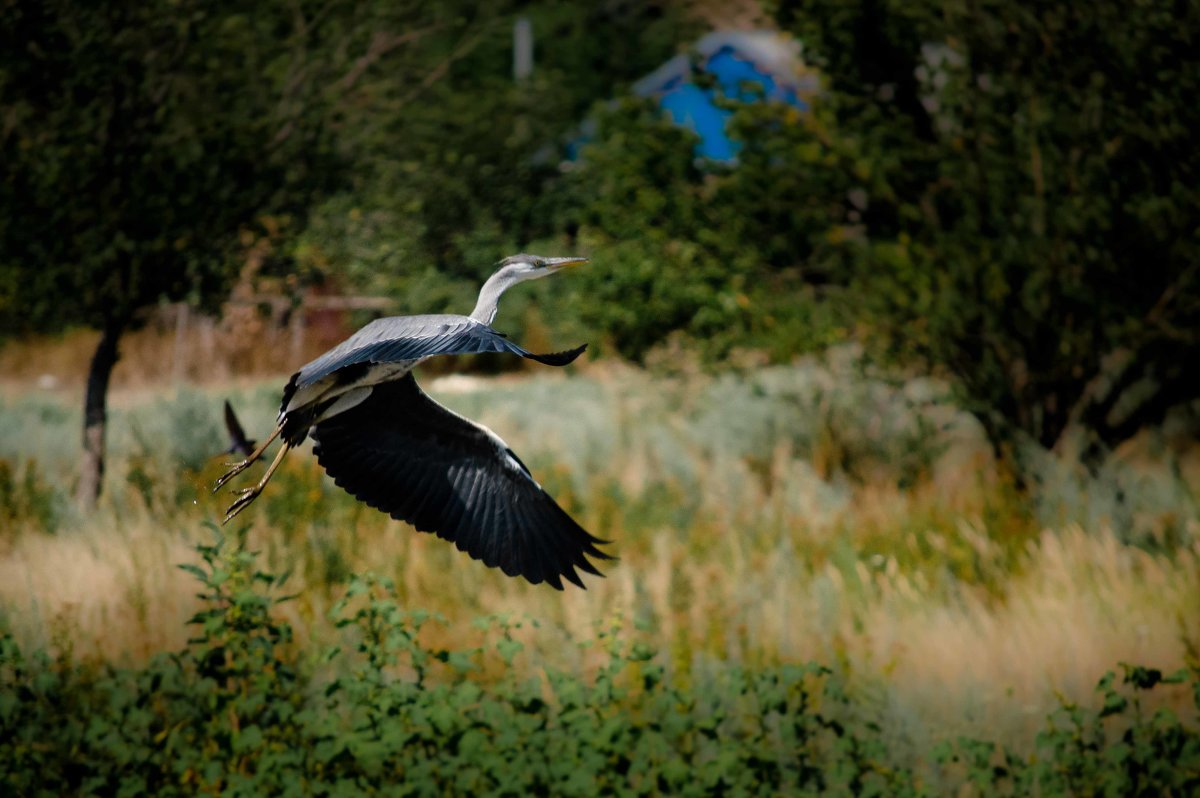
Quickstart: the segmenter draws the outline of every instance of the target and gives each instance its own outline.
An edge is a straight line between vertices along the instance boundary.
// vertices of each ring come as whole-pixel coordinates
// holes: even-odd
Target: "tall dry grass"
[[[297,328],[294,318],[285,322],[249,304],[228,305],[220,318],[209,317],[175,303],[151,310],[141,326],[124,332],[119,342],[119,357],[110,381],[114,392],[149,390],[176,383],[214,385],[228,385],[231,380],[246,381],[280,373],[282,363],[304,363],[351,333],[349,314],[315,314],[315,322]],[[78,327],[61,333],[30,336],[17,340],[0,341],[0,392],[12,395],[34,390],[70,396],[82,390],[101,333]]]
[[[558,592],[507,578],[438,541],[357,504],[327,481],[307,452],[295,453],[248,515],[249,539],[271,569],[295,571],[289,586],[299,597],[285,606],[304,643],[335,638],[325,614],[351,573],[373,571],[394,578],[404,602],[446,615],[445,637],[467,636],[471,618],[496,611],[536,619],[531,661],[571,669],[589,667],[589,653],[577,645],[619,615],[657,646],[679,679],[732,660],[747,665],[813,659],[836,665],[885,705],[896,733],[916,740],[961,731],[1020,742],[1040,725],[1057,691],[1085,703],[1099,674],[1124,660],[1172,670],[1200,645],[1200,526],[1188,482],[1196,455],[1183,450],[1161,469],[1130,455],[1137,468],[1113,465],[1105,479],[1124,481],[1127,511],[1110,514],[1112,483],[1070,483],[1050,506],[1051,525],[996,470],[975,426],[931,383],[890,384],[863,373],[852,358],[835,357],[741,375],[663,378],[615,367],[569,376],[557,372],[532,379],[457,378],[429,381],[435,396],[501,433],[583,526],[612,541],[620,560],[582,591]],[[83,519],[62,505],[47,522],[17,512],[0,535],[0,601],[5,623],[27,642],[72,647],[75,655],[136,659],[183,644],[185,620],[196,607],[193,579],[173,566],[196,559],[190,548],[229,499],[207,492],[220,467],[222,390],[180,389],[166,395],[125,393],[114,410],[113,460],[100,513]],[[7,399],[0,410],[0,458],[9,462],[16,494],[32,468],[32,489],[53,499],[70,479],[77,414],[50,397]],[[258,385],[230,390],[252,435],[271,428],[277,385]]]

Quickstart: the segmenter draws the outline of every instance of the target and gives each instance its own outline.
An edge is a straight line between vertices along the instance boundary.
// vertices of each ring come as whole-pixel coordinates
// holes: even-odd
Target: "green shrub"
[[[519,623],[489,620],[489,642],[473,648],[447,649],[431,643],[423,629],[439,620],[425,612],[403,609],[386,579],[356,579],[334,611],[351,647],[311,657],[295,647],[291,627],[274,613],[284,579],[258,570],[255,554],[217,534],[214,544],[197,546],[203,565],[181,565],[201,582],[204,607],[190,621],[197,631],[184,650],[135,669],[86,664],[21,650],[11,636],[0,637],[0,793],[20,795],[221,793],[231,795],[486,794],[490,795],[727,794],[921,795],[957,791],[970,781],[976,794],[1193,794],[1200,785],[1200,733],[1164,709],[1146,718],[1138,697],[1162,684],[1190,681],[1200,709],[1200,673],[1184,671],[1165,679],[1160,672],[1127,666],[1122,690],[1110,673],[1099,684],[1104,706],[1096,712],[1065,703],[1051,718],[1034,757],[1025,758],[984,741],[962,740],[936,749],[928,762],[901,762],[874,722],[869,703],[847,693],[834,673],[816,664],[790,665],[755,670],[725,665],[679,685],[646,645],[630,642],[618,623],[599,636],[604,662],[587,677],[513,666],[523,650]]]
[[[1184,669],[1167,677],[1157,670],[1122,663],[1123,683],[1133,691],[1118,689],[1114,672],[1106,673],[1095,688],[1102,706],[1097,712],[1066,701],[1052,714],[1037,740],[1038,754],[1027,762],[985,741],[960,739],[956,746],[944,745],[935,753],[940,763],[958,771],[974,784],[979,795],[1027,795],[1038,789],[1044,795],[1108,796],[1195,795],[1200,788],[1200,736],[1195,728],[1185,727],[1171,710],[1163,708],[1148,716],[1141,710],[1141,696],[1161,684],[1192,684],[1196,707],[1200,710],[1200,674]]]

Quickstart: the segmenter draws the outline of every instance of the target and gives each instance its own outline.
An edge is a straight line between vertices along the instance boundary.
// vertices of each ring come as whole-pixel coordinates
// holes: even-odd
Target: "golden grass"
[[[453,551],[442,542],[388,521],[360,528],[354,541],[346,533],[290,530],[254,527],[250,542],[279,567],[295,560],[295,546],[342,552],[349,571],[374,571],[395,577],[407,602],[448,616],[443,642],[460,643],[473,616],[496,612],[537,619],[542,626],[532,639],[539,660],[572,669],[584,666],[583,655],[571,642],[589,639],[615,616],[646,621],[653,638],[681,675],[713,658],[753,663],[811,660],[840,664],[859,682],[884,684],[897,728],[920,737],[953,731],[1027,742],[1059,693],[1086,704],[1097,675],[1125,660],[1170,670],[1184,664],[1186,641],[1200,642],[1200,552],[1195,545],[1168,558],[1123,545],[1107,530],[1047,530],[1025,547],[1023,568],[998,599],[981,587],[960,586],[933,599],[922,575],[901,572],[896,559],[855,558],[850,569],[831,561],[811,568],[802,551],[785,546],[751,555],[731,540],[697,554],[667,528],[651,536],[644,547],[630,547],[604,580],[589,579],[589,590],[560,593],[510,580]],[[137,518],[94,523],[58,536],[24,533],[0,558],[0,600],[16,633],[28,641],[58,646],[70,638],[76,656],[135,660],[183,645],[187,635],[183,623],[198,606],[195,580],[172,566],[197,559],[189,544],[201,531],[165,529],[145,513]],[[325,613],[340,592],[301,567],[287,587],[301,595],[282,609],[304,642],[335,639]],[[987,539],[963,520],[963,534],[989,556]]]
[[[287,327],[274,326],[252,307],[231,306],[220,320],[189,311],[182,330],[175,329],[177,306],[170,306],[151,314],[144,326],[121,335],[118,360],[111,378],[111,387],[118,391],[153,388],[177,382],[210,385],[228,384],[231,379],[261,378],[281,372],[280,362],[302,363],[316,356],[350,332],[341,326],[309,329],[297,336]],[[9,394],[34,388],[53,391],[82,391],[100,333],[80,327],[60,334],[38,335],[0,345],[0,389]]]
[[[403,603],[445,614],[449,625],[432,633],[450,644],[468,639],[471,618],[497,612],[536,619],[540,628],[526,631],[534,663],[578,670],[592,661],[578,645],[618,616],[640,626],[680,679],[719,660],[746,664],[814,660],[838,666],[886,703],[894,733],[922,739],[960,732],[1027,744],[1060,693],[1086,704],[1097,677],[1123,660],[1172,671],[1200,644],[1200,525],[1183,507],[1170,510],[1183,523],[1183,545],[1156,553],[1127,545],[1107,525],[1043,528],[1021,505],[976,441],[966,436],[947,448],[913,486],[903,489],[880,468],[868,482],[850,480],[827,464],[863,447],[847,432],[816,418],[831,434],[812,439],[764,415],[770,448],[740,451],[755,429],[721,438],[708,404],[734,409],[733,387],[693,381],[658,383],[643,373],[615,369],[582,377],[448,382],[444,399],[500,432],[589,530],[614,541],[619,560],[583,591],[558,592],[507,578],[444,544],[353,502],[326,481],[308,452],[293,454],[248,517],[249,541],[272,571],[295,569],[287,590],[300,596],[282,608],[304,644],[337,638],[326,615],[349,573],[372,571],[395,579]],[[76,656],[137,660],[184,644],[198,585],[175,564],[197,561],[191,545],[208,537],[200,522],[217,517],[228,499],[206,489],[221,468],[215,458],[199,473],[163,479],[149,505],[120,475],[134,466],[162,476],[154,461],[117,458],[102,512],[53,535],[22,527],[0,537],[0,604],[7,625],[26,642],[72,647]],[[792,385],[785,374],[765,377],[767,388]],[[248,408],[248,414],[268,418],[269,408]]]
[[[1120,544],[1108,529],[1086,532],[1077,526],[1058,531],[1046,530],[1027,547],[1025,572],[1011,581],[1001,602],[978,590],[963,589],[953,602],[927,602],[912,581],[897,573],[876,572],[872,577],[879,596],[863,611],[850,655],[852,661],[876,664],[894,686],[893,699],[922,723],[948,732],[975,733],[984,725],[1003,739],[1026,739],[1042,725],[1050,699],[1056,692],[1087,705],[1097,675],[1121,662],[1143,663],[1169,670],[1183,666],[1188,646],[1200,641],[1200,620],[1194,610],[1200,603],[1200,546],[1195,545],[1170,559]],[[1187,708],[1186,696],[1176,695],[1180,707]],[[948,714],[941,703],[956,708]]]

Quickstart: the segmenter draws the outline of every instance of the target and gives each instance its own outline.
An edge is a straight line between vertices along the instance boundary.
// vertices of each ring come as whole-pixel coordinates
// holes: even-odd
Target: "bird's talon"
[[[212,492],[215,493],[230,480],[242,472],[251,464],[248,460],[236,463],[227,463],[226,465],[231,467],[228,471],[216,480]]]
[[[256,486],[255,488],[242,489],[233,492],[240,497],[232,503],[227,510],[223,524],[227,524],[231,520],[254,500],[262,490]]]

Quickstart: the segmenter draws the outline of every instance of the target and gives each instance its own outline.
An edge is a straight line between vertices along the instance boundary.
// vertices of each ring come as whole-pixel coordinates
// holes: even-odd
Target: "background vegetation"
[[[709,756],[674,734],[695,735],[763,759],[763,783],[844,784],[845,772],[802,775],[772,723],[741,707],[733,724],[706,737],[687,700],[703,715],[745,679],[792,683],[814,663],[831,670],[840,696],[783,712],[801,724],[817,706],[871,753],[887,784],[911,783],[931,792],[953,792],[963,772],[933,776],[961,737],[995,743],[1030,767],[1048,756],[1037,740],[1061,700],[1096,718],[1106,699],[1093,686],[1123,661],[1173,674],[1195,656],[1200,565],[1193,489],[1200,467],[1195,451],[1164,439],[1107,464],[1099,479],[1075,469],[1048,470],[1047,490],[1033,501],[995,466],[981,428],[935,382],[890,383],[866,373],[852,351],[836,350],[825,358],[741,373],[660,376],[609,364],[578,374],[509,378],[447,377],[427,382],[438,399],[501,432],[549,489],[588,528],[611,536],[622,560],[582,591],[560,594],[507,578],[360,505],[329,484],[311,458],[290,459],[262,498],[244,538],[259,571],[290,575],[268,617],[292,636],[278,651],[298,680],[288,701],[317,719],[330,712],[320,695],[331,678],[364,679],[378,667],[358,662],[333,613],[357,574],[390,580],[398,608],[445,618],[421,628],[427,650],[468,653],[485,644],[473,621],[498,613],[523,626],[508,633],[525,648],[510,664],[488,647],[467,675],[433,666],[426,685],[469,683],[484,691],[461,700],[510,703],[507,690],[558,675],[587,696],[580,742],[612,732],[611,746],[634,745],[644,723],[681,724],[643,764],[653,774],[674,756]],[[183,623],[208,605],[196,597],[195,575],[175,566],[205,566],[193,547],[214,543],[198,520],[219,518],[227,500],[208,491],[223,458],[213,456],[223,396],[231,397],[252,430],[271,424],[278,385],[266,382],[247,386],[120,394],[114,412],[112,465],[101,511],[83,518],[68,499],[79,410],[57,398],[27,394],[4,401],[0,458],[14,464],[1,487],[0,606],[21,657],[49,650],[63,679],[107,679],[85,701],[154,706],[159,653],[181,651],[195,635]],[[592,693],[592,680],[608,660],[610,642],[627,656],[635,644],[662,675],[654,697]],[[1193,740],[1197,721],[1190,686],[1164,684],[1142,699],[1144,719],[1168,709],[1179,720],[1179,740]],[[174,718],[124,742],[152,771],[166,750],[158,732],[183,722],[189,735],[206,735],[203,714]],[[419,754],[383,737],[385,769],[369,771],[361,783],[392,783]],[[55,686],[36,715],[18,715],[33,740],[57,722]],[[1117,744],[1130,716],[1106,719],[1096,756]],[[202,682],[181,674],[179,709],[198,704]],[[506,737],[504,755],[536,763],[538,749]],[[265,771],[291,780],[314,764],[271,762]],[[557,730],[551,692],[529,711]],[[414,674],[402,663],[370,678],[407,683]],[[714,774],[742,773],[747,759],[712,764]],[[275,686],[235,690],[269,705]],[[325,722],[340,723],[353,704],[338,702]],[[396,684],[423,708],[441,701]],[[1110,773],[1098,760],[1087,766],[1087,780]],[[625,682],[640,684],[642,665],[628,665]],[[348,651],[328,662],[319,653],[332,645]],[[211,732],[224,757],[231,738]],[[231,778],[220,764],[205,783]],[[97,708],[97,723],[118,722]]]
[[[806,110],[724,98],[740,148],[735,164],[697,161],[691,137],[627,87],[735,11],[704,2],[288,3],[283,4],[0,2],[0,630],[0,783],[17,794],[232,791],[524,791],[1187,794],[1198,786],[1200,539],[1198,412],[1200,185],[1197,173],[1197,9],[1186,3],[1099,4],[809,1],[735,4],[740,17],[796,37],[820,80]],[[219,350],[224,360],[189,365],[201,384],[162,386],[164,352],[138,331],[164,301],[214,312],[236,290],[297,297],[306,288],[394,297],[396,313],[464,311],[495,259],[519,250],[591,256],[592,265],[506,296],[499,326],[531,347],[592,341],[588,361],[563,373],[430,379],[435,396],[502,433],[562,504],[622,557],[589,591],[557,595],[513,581],[350,500],[302,456],[289,460],[258,504],[250,526],[217,540],[200,525],[225,503],[207,491],[219,468],[221,400],[232,397],[253,437],[270,428],[280,385],[293,367],[277,351]],[[511,26],[522,15],[534,26],[537,64],[529,79],[512,79]],[[254,354],[256,379],[221,380]],[[466,367],[492,373],[508,364],[479,358]]]
[[[1200,785],[1200,737],[1168,709],[1145,714],[1141,702],[1159,685],[1189,685],[1200,710],[1200,674],[1125,666],[1121,685],[1110,671],[1097,684],[1103,707],[1091,712],[1064,700],[1037,738],[1037,754],[1027,757],[986,741],[963,737],[939,746],[917,774],[890,749],[877,724],[851,701],[838,678],[825,667],[786,665],[753,670],[730,666],[682,684],[670,682],[650,647],[622,642],[619,625],[600,632],[602,663],[589,678],[547,669],[541,679],[516,676],[511,666],[525,646],[512,635],[522,624],[493,619],[489,642],[475,648],[443,648],[422,639],[428,613],[403,610],[389,581],[354,580],[332,614],[355,650],[321,652],[323,677],[293,653],[293,627],[272,617],[279,578],[258,569],[255,556],[217,534],[216,543],[197,546],[203,565],[181,565],[202,583],[204,607],[189,621],[197,630],[186,649],[134,671],[26,656],[10,637],[0,638],[0,732],[0,779],[18,793],[192,794],[210,792],[234,795],[388,793],[709,795],[730,792],[742,794],[923,795],[973,786],[979,794],[1187,794]],[[491,682],[483,672],[489,659],[500,659],[508,668]]]

